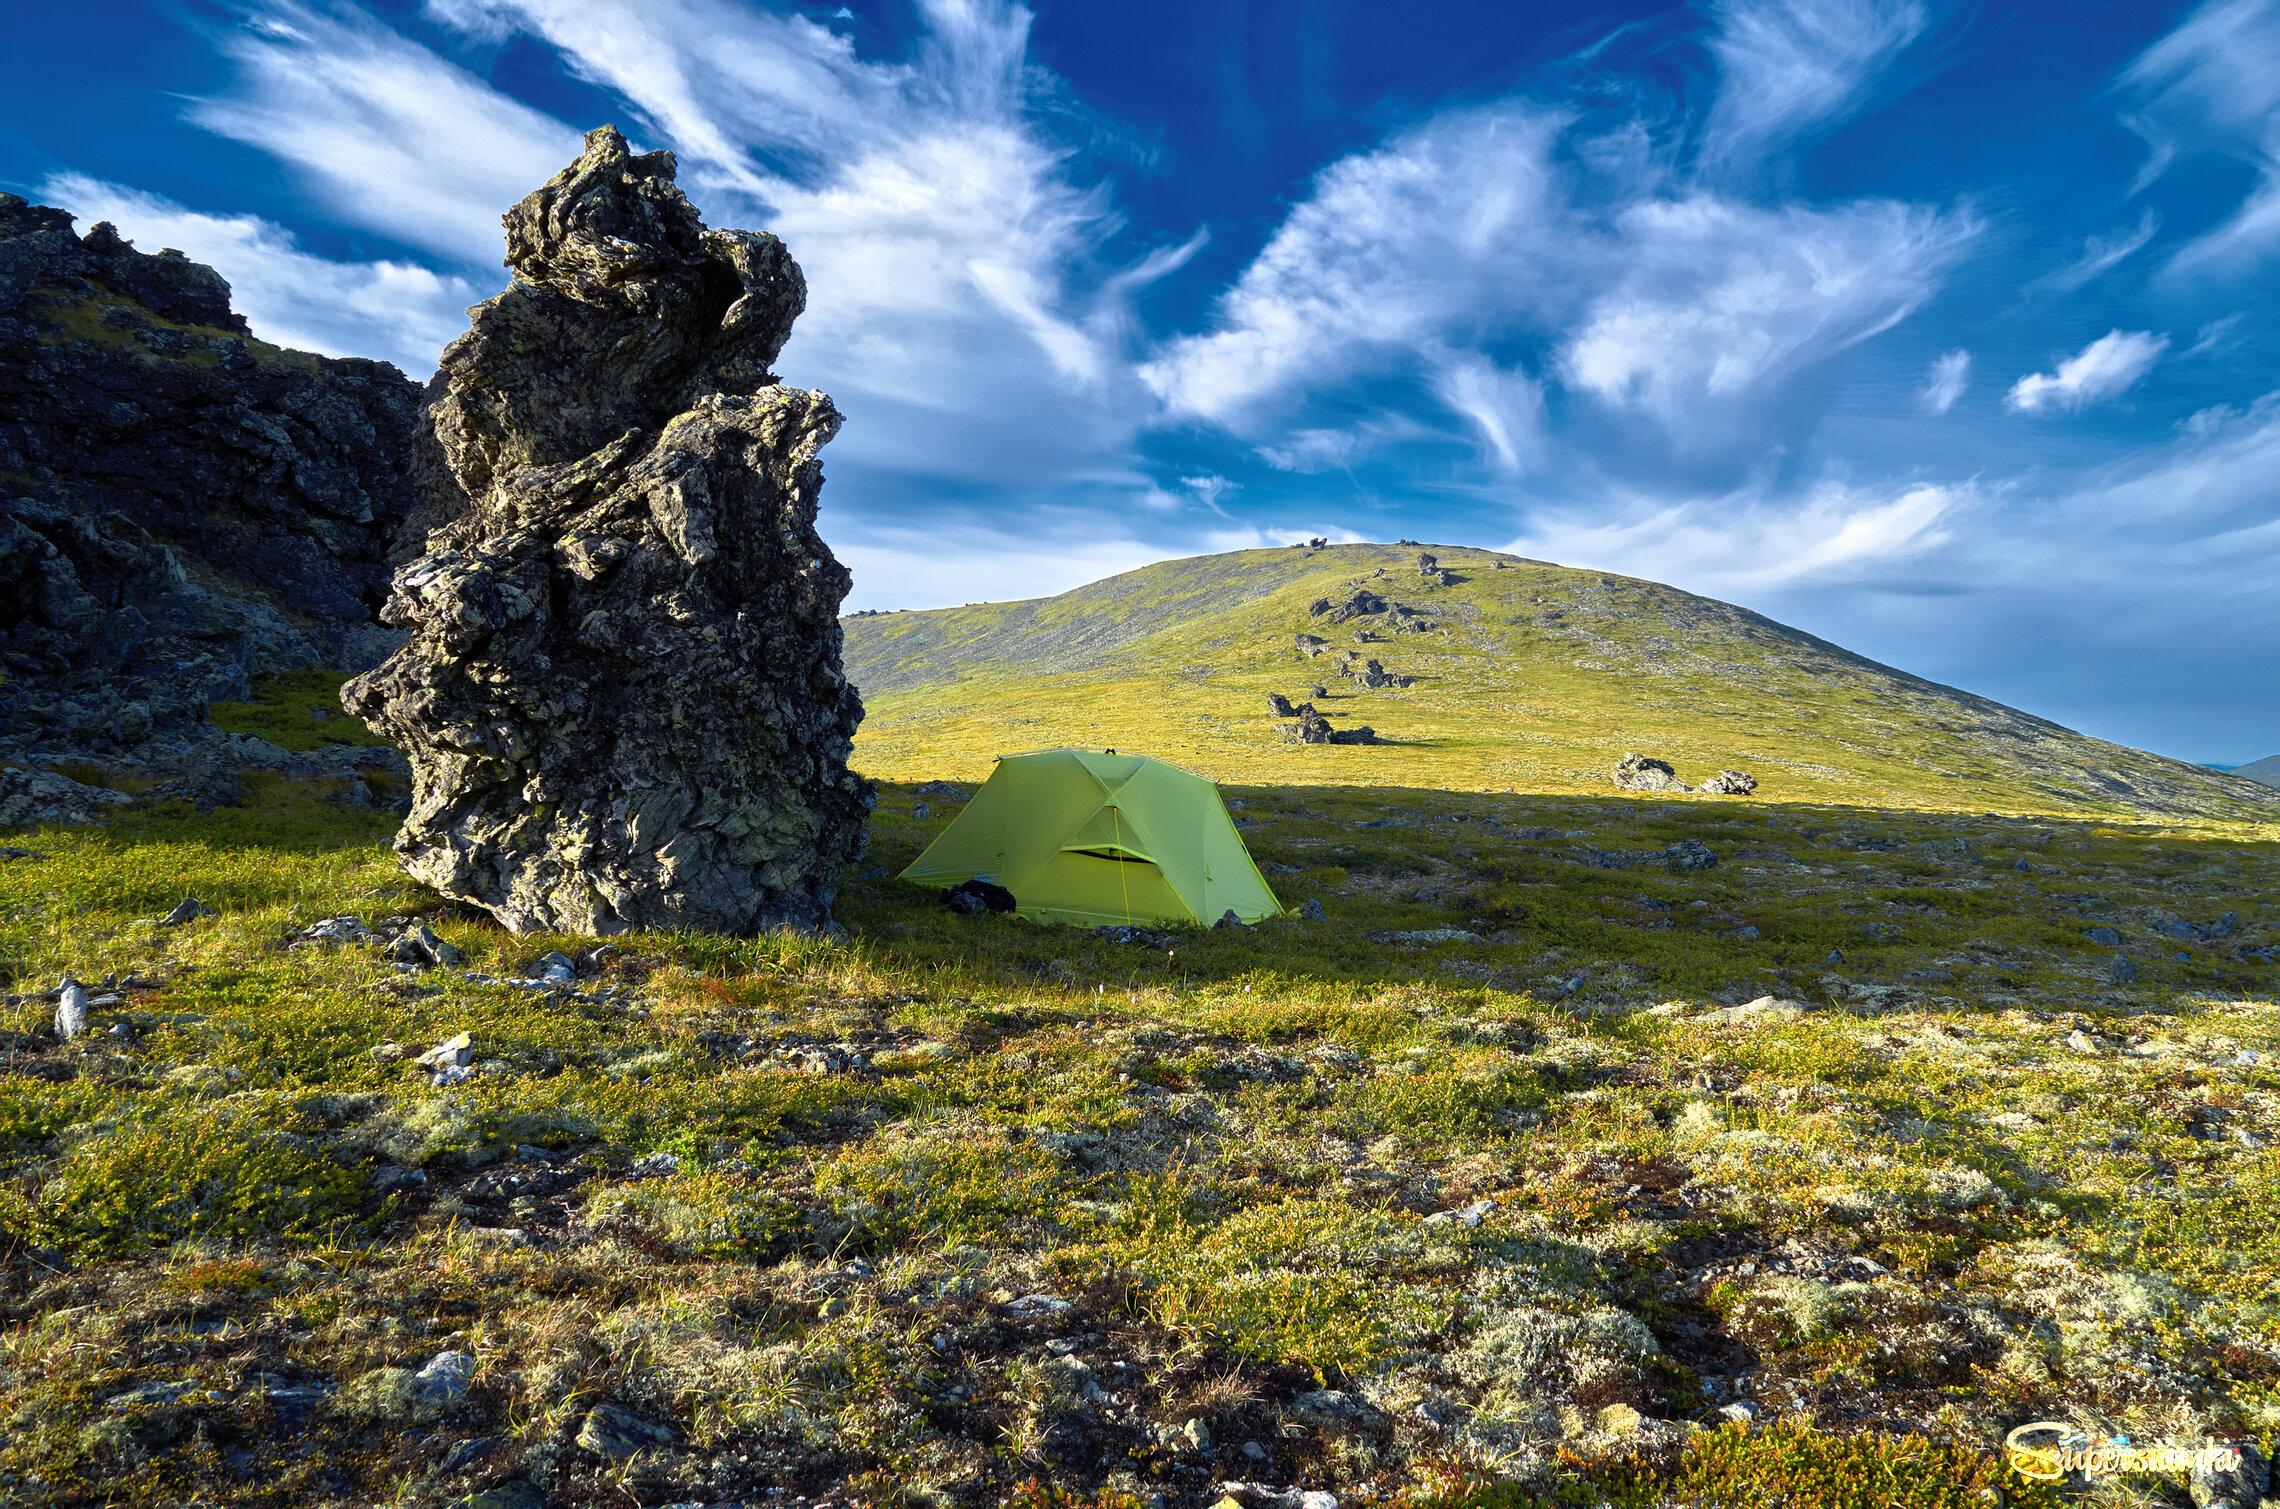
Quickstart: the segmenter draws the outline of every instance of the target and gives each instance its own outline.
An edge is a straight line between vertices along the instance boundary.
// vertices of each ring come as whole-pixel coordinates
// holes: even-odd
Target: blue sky
[[[259,333],[294,345],[389,358],[423,380],[469,304],[503,287],[499,213],[574,156],[581,131],[605,121],[680,155],[682,184],[712,223],[776,230],[807,270],[811,306],[778,366],[787,381],[831,391],[850,421],[827,455],[825,534],[857,573],[851,607],[917,607],[1046,593],[1153,559],[1320,535],[1475,544],[1650,577],[1741,603],[1887,661],[2112,738],[2188,758],[2235,764],[2280,751],[2280,299],[2280,2],[1939,4],[1936,0],[1727,0],[1693,5],[1040,0],[789,6],[753,0],[373,0],[368,5],[90,2],[11,15],[12,88],[0,102],[0,185],[220,267]]]

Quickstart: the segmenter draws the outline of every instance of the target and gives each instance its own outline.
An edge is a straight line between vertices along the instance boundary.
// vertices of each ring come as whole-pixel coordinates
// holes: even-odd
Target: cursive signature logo
[[[2219,1473],[2237,1469],[2241,1460],[2238,1446],[2177,1447],[2132,1445],[2128,1437],[2094,1436],[2062,1422],[2042,1421],[2019,1426],[2006,1436],[2004,1446],[2011,1467],[2021,1476],[2035,1481],[2056,1482],[2077,1471],[2093,1478],[2130,1473],[2181,1472]]]

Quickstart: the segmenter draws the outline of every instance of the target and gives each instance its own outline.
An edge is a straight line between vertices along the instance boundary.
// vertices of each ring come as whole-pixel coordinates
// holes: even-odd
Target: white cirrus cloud
[[[1647,413],[1676,434],[1707,424],[1771,384],[1893,326],[1926,301],[1979,232],[1974,219],[1887,201],[1872,201],[1828,209],[1765,210],[1698,193],[1683,199],[1650,201],[1626,209],[1615,221],[1625,251],[1618,279],[1561,352],[1568,382],[1611,406]]]
[[[2253,266],[2280,249],[2280,0],[2210,0],[2131,63],[2118,80],[2131,102],[2122,119],[2148,141],[2149,155],[2136,186],[2143,189],[2180,156],[2202,151],[2220,151],[2255,164],[2259,175],[2230,218],[2180,249],[2169,264],[2172,271],[2225,272]]]
[[[1745,494],[1671,502],[1634,500],[1584,511],[1549,510],[1532,519],[1526,531],[1504,548],[1516,553],[1588,568],[1621,571],[1715,595],[1752,593],[1872,579],[1949,541],[1959,517],[1979,496],[1972,487],[1920,483],[1885,492],[1828,484],[1792,502]]]
[[[1935,416],[1945,415],[1951,410],[1967,388],[1972,364],[1972,355],[1968,350],[1958,349],[1942,354],[1931,363],[1925,384],[1918,394],[1918,406],[1922,412]]]
[[[578,155],[580,132],[491,88],[486,82],[356,10],[262,0],[243,23],[220,34],[219,48],[238,68],[233,92],[191,102],[188,118],[208,130],[255,147],[298,169],[332,213],[342,220],[463,264],[500,266],[503,256],[502,212]]]
[[[1720,72],[1720,87],[1705,130],[1701,159],[1714,172],[1753,165],[1813,128],[1831,125],[1858,108],[1870,86],[1931,24],[1924,0],[1726,0],[1713,9],[1718,25],[1709,45]]]
[[[1535,471],[1547,449],[1546,384],[1554,379],[1621,420],[1645,420],[1678,456],[1746,451],[1797,373],[1899,322],[1930,297],[1980,232],[1975,216],[1884,201],[1774,209],[1679,185],[1638,153],[1605,160],[1571,148],[1569,118],[1522,104],[1449,111],[1329,166],[1214,308],[1210,329],[1163,343],[1140,372],[1173,414],[1207,419],[1251,440],[1271,464],[1301,472],[1347,464],[1387,437],[1387,409],[1429,394],[1434,411],[1407,416],[1418,435],[1462,425],[1496,472]],[[1369,388],[1368,419],[1329,425],[1311,404]]]
[[[1459,343],[1433,344],[1471,326],[1543,314],[1543,300],[1558,300],[1558,239],[1571,222],[1549,153],[1567,122],[1559,115],[1511,105],[1447,113],[1331,165],[1217,303],[1213,331],[1170,341],[1140,371],[1173,412],[1251,429],[1321,386],[1368,374],[1417,366],[1421,350],[1456,351]]]
[[[336,356],[374,356],[391,361],[415,379],[425,380],[443,346],[465,329],[465,309],[484,295],[471,282],[400,261],[345,263],[308,254],[285,228],[251,215],[215,215],[193,211],[162,197],[81,174],[67,173],[50,177],[39,186],[42,197],[88,223],[108,221],[146,252],[171,246],[218,271],[231,285],[233,309],[246,316],[253,333],[274,344]]]
[[[2026,284],[2027,292],[2070,292],[2082,287],[2119,264],[2148,244],[2159,229],[2162,217],[2149,208],[2143,212],[2137,227],[2107,236],[2090,236],[2085,240],[2083,253],[2073,262]]]
[[[2006,407],[2015,412],[2030,414],[2072,411],[2119,396],[2142,378],[2169,345],[2168,337],[2144,331],[2127,332],[2116,329],[2086,345],[2080,352],[2058,363],[2053,373],[2033,373],[2018,379],[2006,396]]]
[[[1146,504],[1153,498],[1130,458],[1133,437],[1157,407],[1130,370],[1131,296],[1184,263],[1200,239],[1116,266],[1105,248],[1123,226],[1102,183],[1082,178],[1070,153],[1036,123],[1035,95],[1058,87],[1027,59],[1030,12],[1003,0],[921,0],[919,43],[899,62],[861,58],[848,39],[809,19],[698,0],[431,0],[436,18],[481,36],[526,32],[556,49],[570,70],[628,102],[635,125],[682,156],[682,182],[714,223],[759,225],[783,237],[807,276],[810,303],[777,365],[788,379],[829,389],[852,421],[832,454],[842,504],[890,507],[916,477],[1016,494],[1073,482]]]

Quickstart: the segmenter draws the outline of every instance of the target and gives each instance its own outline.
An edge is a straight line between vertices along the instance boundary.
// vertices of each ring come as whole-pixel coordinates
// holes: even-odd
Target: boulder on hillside
[[[706,228],[676,185],[671,153],[634,154],[613,127],[589,132],[582,156],[505,216],[512,287],[473,311],[473,327],[446,350],[427,405],[429,505],[445,522],[396,577],[384,616],[412,637],[384,666],[348,684],[342,702],[406,748],[413,768],[414,807],[395,844],[409,873],[442,893],[486,909],[513,930],[600,935],[648,925],[746,934],[775,925],[826,927],[840,872],[859,852],[874,793],[846,764],[862,705],[841,672],[838,609],[850,579],[814,530],[822,448],[841,421],[827,396],[779,386],[769,369],[805,302],[802,273],[773,235]]]
[[[1269,714],[1273,716],[1287,718],[1295,716],[1295,710],[1285,695],[1277,693],[1269,693],[1266,698]]]
[[[1386,612],[1388,604],[1385,598],[1364,588],[1357,587],[1344,599],[1335,603],[1326,598],[1317,600],[1309,609],[1310,615],[1322,619],[1330,625],[1341,624],[1357,618]]]
[[[1690,789],[1677,780],[1674,767],[1664,761],[1632,752],[1624,755],[1612,773],[1613,782],[1621,789],[1642,792],[1684,792]]]
[[[1710,794],[1749,795],[1756,789],[1757,783],[1750,774],[1732,770],[1722,770],[1701,784],[1699,791]]]

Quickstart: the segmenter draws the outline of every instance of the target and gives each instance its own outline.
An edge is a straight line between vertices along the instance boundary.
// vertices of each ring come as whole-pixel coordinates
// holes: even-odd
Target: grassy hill
[[[1173,562],[1041,602],[850,620],[850,658],[873,706],[858,764],[883,780],[868,853],[844,877],[835,936],[521,937],[406,880],[387,845],[394,819],[285,780],[242,809],[137,803],[90,827],[0,835],[0,1503],[75,1508],[560,1509],[622,1504],[996,1509],[1360,1509],[1973,1509],[2190,1503],[2182,1476],[2041,1485],[2010,1470],[2006,1433],[2040,1419],[2177,1445],[2280,1436],[2280,838],[2253,790],[1910,678],[1736,609],[1647,584],[1445,550],[1456,584],[1415,588],[1414,550],[1346,546]],[[956,914],[894,875],[945,829],[996,751],[1064,741],[1157,750],[1220,776],[1236,824],[1282,900],[1323,910],[1246,929],[1083,930]],[[1398,739],[1388,746],[1283,746],[1261,704],[1328,669],[1291,651],[1297,631],[1352,644],[1306,611],[1360,577],[1439,625],[1363,648],[1417,684],[1325,703]],[[1753,799],[1619,796],[1602,773],[1626,747],[1761,776]],[[298,730],[320,685],[286,682],[228,714],[251,729]],[[52,1027],[62,975],[90,984],[89,1031],[61,1041]],[[425,925],[459,956],[428,968],[403,949]],[[538,979],[558,949],[577,980]]]
[[[1318,550],[1254,550],[1162,563],[1039,600],[844,619],[847,670],[867,701],[858,759],[873,774],[981,778],[995,753],[1067,743],[1152,752],[1224,781],[1430,786],[1481,791],[1602,792],[1618,756],[1633,749],[1669,760],[1690,785],[1727,766],[1755,774],[1767,799],[1928,809],[2280,820],[2280,798],[2262,784],[2087,737],[2006,706],[1889,668],[1743,609],[1650,582],[1457,547],[1424,546],[1457,581],[1442,586],[1419,575],[1417,546],[1340,545]],[[1270,691],[1301,700],[1317,680],[1333,694],[1316,702],[1337,724],[1366,723],[1392,743],[1382,746],[1285,746],[1264,706]],[[1317,599],[1343,600],[1359,585],[1427,616],[1431,632],[1394,634],[1381,613],[1331,627],[1308,614]],[[1332,673],[1339,655],[1352,649],[1416,680],[1409,688],[1363,691]],[[1300,632],[1327,638],[1330,653],[1310,660],[1294,646]],[[1356,643],[1357,627],[1387,642]]]

